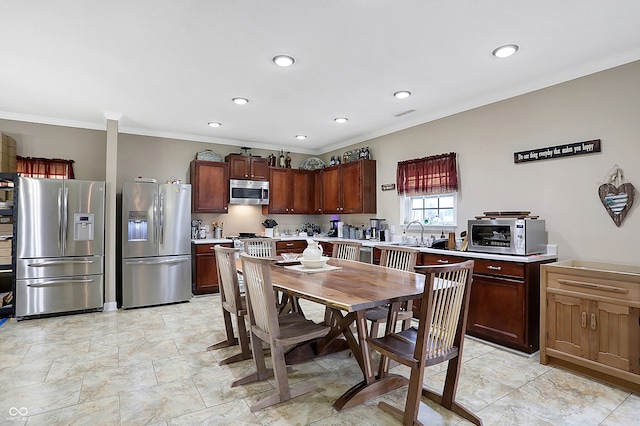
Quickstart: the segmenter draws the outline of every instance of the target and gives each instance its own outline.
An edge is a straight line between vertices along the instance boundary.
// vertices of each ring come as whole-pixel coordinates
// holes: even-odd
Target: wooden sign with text
[[[601,141],[600,139],[588,141],[568,144],[519,152],[514,153],[514,163],[519,163],[557,158],[571,156],[589,154],[599,152],[601,152]]]

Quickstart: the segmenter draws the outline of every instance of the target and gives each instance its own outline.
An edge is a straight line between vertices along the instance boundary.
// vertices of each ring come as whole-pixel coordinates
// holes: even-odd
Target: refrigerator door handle
[[[54,265],[78,264],[92,264],[96,262],[93,260],[51,260],[53,261],[48,261],[28,264],[29,267],[42,267]]]
[[[147,260],[125,261],[126,266],[127,265],[168,265],[179,264],[185,262],[185,258],[178,260],[161,260],[153,261]]]
[[[63,208],[63,189],[61,186],[58,190],[58,197],[57,201],[58,205],[58,249],[62,251],[63,241],[63,237],[62,233],[63,225],[63,214],[62,216]]]
[[[63,253],[66,248],[67,229],[68,223],[68,216],[67,218],[68,210],[68,188],[64,184],[64,194],[62,198],[62,231],[61,233]]]
[[[35,288],[46,287],[56,285],[72,283],[73,284],[84,284],[94,282],[94,279],[53,279],[51,280],[43,281],[36,283],[31,284],[27,284],[27,287],[31,287]]]
[[[158,239],[158,197],[157,193],[155,194],[154,195],[153,208],[154,224],[154,228],[153,230],[154,234],[154,238],[157,243]]]
[[[159,218],[160,216],[159,225],[159,244],[163,244],[164,242],[164,193],[160,193],[160,203],[159,201],[160,207],[160,211]]]

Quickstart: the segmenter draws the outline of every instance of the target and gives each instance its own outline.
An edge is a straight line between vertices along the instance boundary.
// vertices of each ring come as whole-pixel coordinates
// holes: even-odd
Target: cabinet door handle
[[[448,260],[438,259],[437,262],[439,263],[448,264],[449,262]]]
[[[586,327],[587,319],[587,313],[583,311],[581,314],[581,325],[583,328]]]
[[[209,249],[211,250],[215,250],[215,246],[210,246]]]
[[[502,268],[499,266],[494,266],[491,265],[487,266],[487,269],[499,271],[501,271]]]
[[[591,328],[592,330],[596,330],[596,315],[592,313],[591,316]]]
[[[286,246],[289,247],[293,246],[295,244],[293,243],[286,243]]]

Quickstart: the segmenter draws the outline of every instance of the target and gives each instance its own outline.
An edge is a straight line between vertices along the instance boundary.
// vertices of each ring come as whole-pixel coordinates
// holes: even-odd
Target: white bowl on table
[[[324,256],[322,256],[318,259],[307,259],[303,258],[303,257],[298,259],[305,268],[316,269],[316,268],[320,268],[326,265],[327,261],[331,258]]]

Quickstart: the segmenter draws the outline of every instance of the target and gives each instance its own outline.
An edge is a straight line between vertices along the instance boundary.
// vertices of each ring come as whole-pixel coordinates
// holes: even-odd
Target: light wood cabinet
[[[190,167],[190,179],[192,187],[192,213],[226,213],[228,210],[229,189],[228,176],[228,163],[197,160],[192,160]]]
[[[266,208],[268,214],[312,214],[313,212],[311,195],[314,182],[312,171],[294,169],[278,168],[270,168],[269,174],[270,188],[270,195],[269,204]]]
[[[326,168],[321,170],[321,189],[322,214],[376,213],[376,160],[359,160]]]
[[[639,391],[640,387],[640,266],[619,265],[569,260],[541,266],[541,337],[542,345],[540,359],[543,364],[553,363],[575,369],[582,373]]]
[[[216,258],[214,248],[217,244],[192,244],[192,293],[196,295],[219,293],[219,283]],[[232,243],[222,243],[218,245],[225,247],[233,247]]]
[[[457,263],[467,260],[474,260],[474,273],[470,299],[466,333],[470,335],[527,353],[533,353],[540,349],[539,334],[539,269],[542,262],[526,262],[480,259],[471,257],[429,253],[421,253],[418,259],[417,265],[436,265]],[[414,317],[419,311],[419,303],[414,303]]]
[[[269,172],[268,159],[266,158],[250,156],[246,156],[237,154],[230,154],[225,157],[225,161],[229,162],[229,179],[236,179],[261,180],[269,180]]]

